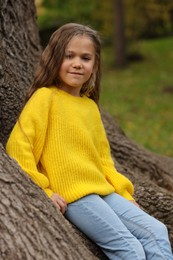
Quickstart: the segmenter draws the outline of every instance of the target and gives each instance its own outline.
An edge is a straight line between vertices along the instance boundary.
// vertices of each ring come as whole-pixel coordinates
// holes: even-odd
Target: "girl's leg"
[[[127,200],[115,193],[110,194],[110,195],[103,197],[104,201],[108,204],[119,217],[124,224],[131,233],[140,241],[143,246],[146,256],[146,260],[172,260],[173,258],[167,230],[165,225],[149,215],[133,204]]]
[[[75,202],[68,205],[65,217],[71,221],[75,225],[92,240],[99,245],[108,258],[116,260],[121,259],[146,260],[145,254],[143,248],[141,244],[129,231],[114,212],[104,200],[100,196],[93,194],[94,195],[89,195]]]

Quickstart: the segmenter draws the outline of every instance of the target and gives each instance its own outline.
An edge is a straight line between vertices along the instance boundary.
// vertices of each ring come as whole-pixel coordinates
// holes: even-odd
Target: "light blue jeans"
[[[79,200],[68,205],[65,217],[76,226],[92,240],[98,245],[109,259],[137,260],[172,260],[173,256],[171,250],[170,242],[169,242],[167,229],[165,225],[149,215],[139,208],[127,200],[115,193],[105,196],[101,196],[93,194],[84,197]]]

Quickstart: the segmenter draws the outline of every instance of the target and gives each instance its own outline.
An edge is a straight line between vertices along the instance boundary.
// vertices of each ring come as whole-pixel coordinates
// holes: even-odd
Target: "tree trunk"
[[[124,5],[123,0],[112,0],[113,9],[114,13],[114,26],[115,30],[114,35],[114,39],[115,59],[115,63],[117,67],[117,68],[121,68],[125,66],[126,64],[126,44],[125,37],[124,18]]]
[[[0,159],[0,242],[0,258],[6,260],[17,259],[46,259],[107,259],[99,248],[88,239],[65,219],[46,196],[42,190],[29,179],[28,175],[23,172],[14,160],[7,155],[3,147],[21,109],[25,94],[30,83],[39,57],[41,48],[39,42],[38,31],[36,23],[34,1],[16,0],[0,0],[1,11],[0,22],[0,99],[0,126],[1,130]],[[173,159],[156,155],[146,150],[129,140],[111,117],[102,110],[102,115],[112,150],[112,154],[118,169],[132,180],[135,184],[135,196],[140,205],[148,212],[164,222],[168,226],[171,242],[173,246]]]
[[[35,11],[34,0],[5,0],[0,0],[0,64],[0,136],[0,140],[4,145],[20,111],[28,86],[30,85],[34,70],[36,64],[40,55],[41,48],[40,48],[38,31],[36,21],[36,15]]]

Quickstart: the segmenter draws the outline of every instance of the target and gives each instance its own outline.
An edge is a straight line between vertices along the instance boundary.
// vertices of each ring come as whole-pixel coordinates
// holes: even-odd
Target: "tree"
[[[124,1],[122,0],[113,0],[113,9],[115,13],[114,15],[115,23],[114,21],[115,26],[114,41],[115,45],[114,50],[115,48],[115,54],[116,66],[119,68],[121,68],[125,66],[126,64],[126,51],[125,36],[124,17]]]
[[[1,9],[0,24],[0,54],[1,60],[0,73],[1,121],[0,168],[0,187],[1,191],[0,196],[0,255],[1,259],[43,259],[107,259],[95,244],[94,244],[66,220],[54,206],[41,189],[31,181],[27,174],[22,171],[16,162],[7,155],[4,148],[5,143],[17,117],[20,112],[26,91],[31,81],[41,50],[39,43],[38,31],[36,23],[36,16],[34,4],[34,0],[18,0],[14,1],[10,0],[6,1],[0,0]],[[168,226],[171,242],[173,246],[173,160],[169,158],[156,155],[140,147],[129,140],[111,117],[102,110],[102,115],[112,150],[112,154],[118,169],[127,176],[135,183],[136,189],[135,195],[137,200],[144,209],[161,220]]]

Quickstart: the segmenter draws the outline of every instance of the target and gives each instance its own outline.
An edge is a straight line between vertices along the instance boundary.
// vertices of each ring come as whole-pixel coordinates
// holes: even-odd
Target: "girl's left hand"
[[[64,198],[63,198],[59,195],[57,193],[53,193],[53,196],[52,194],[51,199],[56,207],[60,210],[62,214],[64,214],[67,208],[67,204]]]
[[[130,200],[130,202],[134,204],[136,206],[140,208],[139,204],[134,200]]]

